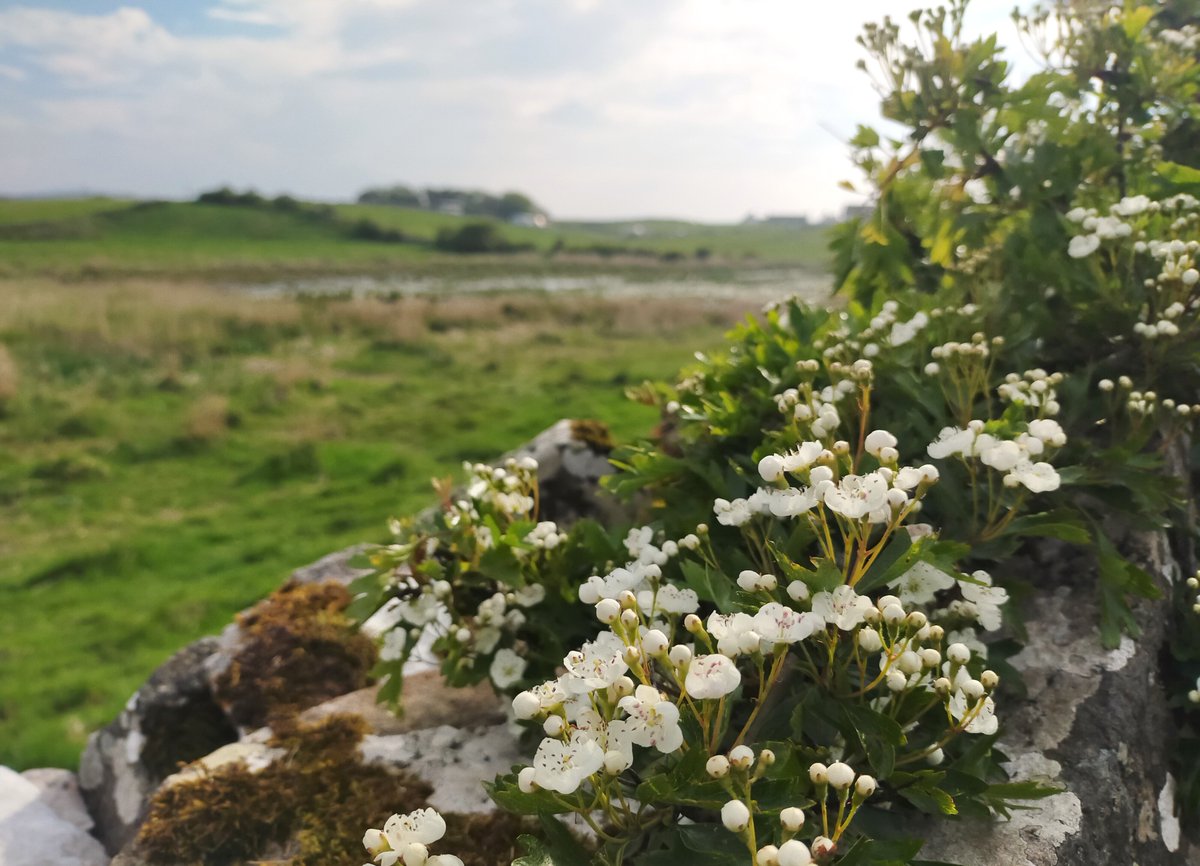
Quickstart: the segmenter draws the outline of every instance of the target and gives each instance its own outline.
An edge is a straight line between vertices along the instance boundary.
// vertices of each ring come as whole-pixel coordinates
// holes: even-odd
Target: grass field
[[[128,276],[197,276],[253,280],[283,273],[376,273],[392,271],[527,270],[533,266],[569,272],[594,267],[593,258],[650,273],[678,267],[681,261],[694,268],[718,269],[746,263],[824,268],[826,235],[822,228],[783,228],[766,224],[719,226],[666,221],[557,224],[545,230],[506,225],[498,227],[508,242],[533,248],[527,253],[489,257],[483,262],[437,252],[431,245],[439,229],[459,227],[473,219],[386,206],[297,204],[283,209],[269,204],[255,207],[175,202],[130,202],[107,199],[0,201],[0,276],[52,275],[66,278]],[[361,224],[402,233],[403,240],[363,239]]]
[[[721,332],[744,312],[745,304],[521,295],[384,300],[256,300],[200,284],[132,281],[64,283],[46,279],[0,280],[0,732],[0,764],[74,766],[87,731],[111,718],[151,670],[184,642],[222,627],[234,613],[277,585],[289,570],[352,542],[383,539],[386,518],[430,503],[429,476],[454,474],[462,460],[491,458],[565,416],[602,418],[623,438],[648,431],[654,413],[622,396],[625,385],[672,374],[698,348],[719,346]]]
[[[145,203],[97,198],[0,202],[0,764],[74,766],[88,731],[112,718],[130,694],[165,657],[195,637],[215,631],[281,581],[290,570],[352,542],[383,539],[387,516],[419,510],[431,501],[429,478],[457,473],[461,461],[493,458],[565,416],[600,418],[621,438],[645,434],[656,418],[623,396],[626,385],[672,375],[698,348],[718,347],[724,329],[762,301],[758,294],[736,301],[596,297],[580,293],[454,294],[459,281],[509,275],[626,273],[644,287],[662,280],[736,280],[747,255],[761,267],[817,269],[824,260],[824,232],[768,226],[711,226],[665,221],[557,225],[546,231],[503,225],[505,239],[535,250],[515,255],[454,256],[432,248],[437,232],[468,220],[418,211],[353,205]],[[228,285],[337,274],[435,276],[449,294],[414,297],[255,298]],[[361,240],[363,223],[391,239]]]

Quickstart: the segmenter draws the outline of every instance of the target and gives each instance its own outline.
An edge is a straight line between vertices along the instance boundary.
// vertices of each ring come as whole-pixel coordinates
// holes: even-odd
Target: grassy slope
[[[12,363],[0,363],[0,394],[8,393],[0,434],[0,764],[73,766],[87,731],[110,718],[153,667],[191,638],[218,630],[236,610],[258,599],[295,567],[348,543],[382,538],[386,517],[429,504],[428,476],[454,474],[463,459],[487,458],[526,439],[562,416],[603,417],[624,437],[645,432],[653,413],[623,398],[623,385],[673,373],[697,347],[719,345],[719,333],[743,311],[737,305],[507,296],[406,300],[258,301],[194,284],[122,281],[67,285],[47,280],[0,281],[0,349]]]
[[[188,203],[136,203],[102,199],[71,201],[0,201],[0,275],[56,274],[65,276],[145,273],[162,275],[207,273],[254,277],[276,271],[349,272],[462,267],[462,259],[436,254],[426,246],[441,228],[459,226],[470,219],[383,206],[335,205],[330,219],[321,219],[310,205],[298,211]],[[560,238],[571,249],[613,246],[692,258],[701,246],[726,263],[753,259],[762,263],[820,267],[825,262],[825,232],[819,228],[789,229],[767,226],[718,226],[646,220],[641,238],[630,234],[632,223],[561,224],[542,230],[503,225],[502,232],[510,242],[532,244],[538,253],[510,258],[512,267],[528,269],[532,260],[545,267],[545,254]],[[351,225],[364,218],[384,228],[401,230],[415,244],[358,240],[350,236]]]

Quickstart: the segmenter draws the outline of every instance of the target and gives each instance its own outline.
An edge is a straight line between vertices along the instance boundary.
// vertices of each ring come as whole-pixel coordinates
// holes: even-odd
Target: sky
[[[50,0],[0,4],[0,196],[85,191],[181,199],[221,185],[327,200],[350,200],[366,187],[396,183],[525,191],[554,216],[577,218],[672,216],[730,222],[752,213],[827,215],[856,200],[837,181],[857,178],[845,143],[860,122],[875,122],[879,102],[867,76],[854,68],[862,53],[854,40],[864,22],[927,4],[909,0],[232,0]],[[968,17],[972,30],[1003,29],[1012,0],[976,0]]]

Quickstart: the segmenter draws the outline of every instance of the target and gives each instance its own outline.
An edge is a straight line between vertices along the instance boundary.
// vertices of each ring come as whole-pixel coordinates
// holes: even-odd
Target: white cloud
[[[216,0],[204,13],[233,35],[178,35],[137,7],[90,15],[29,7],[0,10],[0,85],[30,69],[30,80],[5,109],[20,126],[14,142],[27,150],[21,160],[0,158],[0,191],[72,187],[183,195],[224,182],[325,197],[347,197],[365,185],[396,180],[524,189],[559,215],[674,214],[726,220],[754,211],[830,211],[847,200],[835,183],[852,172],[841,140],[861,121],[876,117],[876,97],[854,64],[859,52],[853,40],[863,21],[906,11],[918,0],[861,0],[853,4],[798,3],[793,0],[498,0],[469,6],[426,0]]]

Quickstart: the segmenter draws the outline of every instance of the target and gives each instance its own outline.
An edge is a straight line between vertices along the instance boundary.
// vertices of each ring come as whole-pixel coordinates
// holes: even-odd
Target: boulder
[[[77,793],[61,771],[30,771],[30,776],[24,776],[6,767],[0,767],[0,864],[11,866],[108,866],[109,858],[100,842],[79,825],[86,817]]]
[[[972,866],[1091,866],[1102,863],[1135,863],[1139,866],[1200,866],[1200,848],[1182,834],[1174,792],[1175,783],[1168,769],[1176,736],[1160,671],[1170,623],[1169,600],[1143,601],[1134,606],[1140,638],[1123,637],[1117,649],[1105,650],[1098,636],[1098,579],[1091,564],[1063,546],[1046,544],[1028,568],[1054,577],[1031,601],[1027,617],[1028,643],[1010,661],[1021,673],[1028,692],[1023,700],[1000,701],[1004,738],[999,747],[1010,759],[1009,769],[1015,780],[1033,779],[1062,787],[1061,793],[1033,803],[1007,821],[938,821],[928,828],[929,837],[920,857]],[[1188,550],[1176,555],[1165,533],[1130,533],[1120,546],[1154,577],[1168,600],[1173,583],[1196,570]]]
[[[80,778],[84,799],[96,823],[95,832],[110,852],[120,851],[132,839],[144,817],[150,795],[182,765],[196,761],[242,739],[251,732],[239,729],[214,693],[214,683],[227,671],[247,639],[240,626],[234,621],[217,637],[206,637],[182,649],[155,671],[112,723],[91,735],[81,760]],[[607,457],[612,447],[606,428],[598,422],[562,420],[505,457],[533,456],[539,463],[541,516],[564,524],[586,517],[608,522],[621,513],[621,506],[598,486],[599,478],[613,471]],[[373,689],[344,695],[344,706],[363,716],[384,737],[467,718],[476,726],[492,725],[503,716],[488,690],[446,690],[436,675],[422,680],[418,671],[428,671],[429,665],[416,665],[408,687],[406,719],[397,720],[373,704]],[[369,546],[357,545],[327,556],[292,573],[290,580],[304,585],[334,581],[346,586],[365,571],[350,564]],[[426,688],[438,692],[436,699],[425,700],[419,697]],[[316,709],[317,714],[338,711]]]
[[[148,796],[182,763],[193,761],[238,738],[238,733],[211,695],[205,662],[218,648],[217,638],[204,638],[183,648],[152,674],[149,680],[130,698],[121,714],[107,726],[91,735],[80,761],[80,781],[86,804],[97,825],[96,834],[111,853],[119,849],[132,838],[144,816]]]

